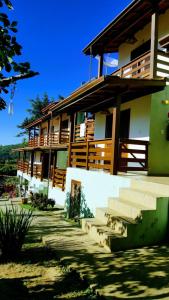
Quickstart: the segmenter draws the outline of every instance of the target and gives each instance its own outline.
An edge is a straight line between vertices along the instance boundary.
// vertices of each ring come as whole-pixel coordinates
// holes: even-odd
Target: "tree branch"
[[[9,86],[10,84],[19,80],[20,80],[33,77],[40,74],[38,73],[40,72],[29,71],[31,72],[26,73],[13,76],[6,78],[4,78],[0,79],[0,88],[3,87],[1,88]]]

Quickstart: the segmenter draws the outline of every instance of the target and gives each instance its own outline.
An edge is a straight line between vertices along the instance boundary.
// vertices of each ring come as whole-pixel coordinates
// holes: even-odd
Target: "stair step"
[[[95,218],[90,218],[92,219],[82,219],[82,230],[89,234],[90,237],[98,243],[98,244],[106,249],[106,251],[111,252],[112,249],[111,248],[112,240],[122,239],[126,238],[123,235],[118,233],[114,231],[109,227],[105,225],[100,223],[100,221]]]
[[[136,220],[133,219],[124,215],[120,215],[119,212],[114,210],[107,207],[99,207],[101,208],[96,208],[96,219],[105,224],[106,226],[109,218],[109,221],[112,217],[112,219],[123,220],[123,222],[131,224],[136,224]]]
[[[159,194],[162,198],[162,196],[169,197],[169,179],[165,178],[162,182],[161,178],[156,177],[152,179],[150,178],[152,177],[146,177],[145,180],[137,179],[132,179],[131,182],[131,188],[136,189],[138,190],[147,192],[147,191],[152,193]],[[154,181],[151,181],[152,180]]]
[[[158,197],[161,197],[158,195],[150,192],[144,191],[128,188],[121,188],[119,192],[119,197],[120,199],[129,201],[133,203],[134,204],[140,204],[144,206],[149,208],[156,209],[156,201]]]
[[[138,220],[142,218],[142,211],[151,210],[152,210],[151,208],[137,203],[133,204],[132,202],[125,200],[124,200],[120,198],[109,198],[108,201],[108,206],[109,208],[118,212],[121,217],[121,215],[127,217],[128,217],[132,219],[136,219]]]

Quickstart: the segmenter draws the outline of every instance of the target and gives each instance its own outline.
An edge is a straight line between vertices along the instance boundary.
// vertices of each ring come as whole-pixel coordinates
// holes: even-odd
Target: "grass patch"
[[[77,299],[82,300],[99,299],[88,286],[87,282],[81,279],[78,273],[63,266],[59,261],[55,252],[47,248],[40,242],[28,240],[24,246],[20,256],[15,262],[3,264],[0,265],[0,282],[1,300],[33,300],[70,299],[74,300]]]
[[[27,203],[29,204],[22,204],[21,202],[20,206],[21,208],[34,211],[35,210],[37,210],[35,208],[30,205],[32,204]]]

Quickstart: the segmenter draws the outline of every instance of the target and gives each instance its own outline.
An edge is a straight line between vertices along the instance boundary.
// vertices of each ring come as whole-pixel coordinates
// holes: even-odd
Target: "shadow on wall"
[[[67,218],[93,218],[94,216],[91,211],[87,205],[87,201],[86,200],[85,195],[82,191],[81,187],[78,187],[73,196],[69,191],[66,195],[66,199],[65,204],[67,214]]]

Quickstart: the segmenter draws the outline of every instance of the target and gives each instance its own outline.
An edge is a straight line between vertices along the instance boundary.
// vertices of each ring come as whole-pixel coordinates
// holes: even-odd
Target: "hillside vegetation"
[[[17,164],[18,152],[14,152],[11,150],[21,147],[23,147],[23,144],[15,144],[13,145],[6,145],[4,146],[0,145],[0,175],[5,175],[12,176],[16,175],[17,167],[16,162]]]

